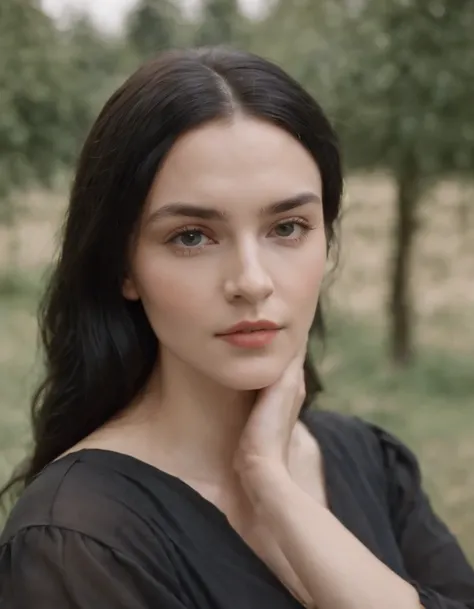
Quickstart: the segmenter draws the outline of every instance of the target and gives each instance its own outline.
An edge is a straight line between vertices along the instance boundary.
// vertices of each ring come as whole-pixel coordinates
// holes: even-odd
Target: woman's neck
[[[160,460],[168,470],[173,469],[180,477],[198,479],[204,482],[221,484],[233,477],[233,457],[256,397],[256,392],[235,390],[225,387],[189,368],[186,364],[167,353],[153,373],[145,391],[123,420],[136,428],[141,447],[148,446],[151,458]]]

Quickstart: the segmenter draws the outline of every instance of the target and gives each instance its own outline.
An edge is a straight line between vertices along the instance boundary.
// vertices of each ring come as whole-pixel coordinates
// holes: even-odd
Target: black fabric
[[[302,607],[230,525],[224,514],[181,480],[136,459],[114,452],[89,449],[70,454],[47,466],[23,494],[11,514],[0,539],[0,609],[297,609]],[[474,609],[474,573],[449,529],[435,516],[421,486],[419,467],[412,452],[386,431],[355,418],[322,411],[307,411],[302,419],[318,440],[323,455],[329,507],[336,517],[364,543],[380,560],[415,586],[426,609]]]

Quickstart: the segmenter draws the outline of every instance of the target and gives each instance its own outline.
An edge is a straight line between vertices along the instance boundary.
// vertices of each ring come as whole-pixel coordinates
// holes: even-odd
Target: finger
[[[299,382],[303,371],[307,352],[307,340],[302,347],[298,351],[293,359],[291,360],[289,365],[285,372],[282,376],[286,374],[290,377],[297,382]]]
[[[290,362],[288,366],[279,378],[271,385],[262,390],[260,395],[263,396],[270,397],[275,394],[283,399],[282,390],[287,398],[288,397],[288,393],[293,394],[301,393],[301,386],[304,386],[304,364],[306,356],[307,342],[298,350],[296,354]]]
[[[261,390],[260,396],[266,400],[274,401],[275,400],[284,404],[293,399],[299,389],[300,383],[300,375],[301,367],[295,357],[288,366],[281,376],[272,384]]]
[[[289,365],[280,378],[279,383],[281,386],[290,391],[295,390],[299,387],[300,383],[302,366],[301,360],[302,359],[298,356],[292,360]]]

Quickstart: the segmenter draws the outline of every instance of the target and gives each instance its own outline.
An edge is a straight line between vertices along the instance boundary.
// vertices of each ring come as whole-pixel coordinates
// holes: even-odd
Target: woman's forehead
[[[221,121],[210,123],[182,136],[173,147],[154,180],[149,199],[155,208],[175,201],[199,204],[223,205],[244,200],[254,201],[256,205],[270,203],[306,192],[313,192],[321,198],[321,177],[315,161],[306,149],[290,134],[276,126],[258,119],[239,117],[230,122]]]

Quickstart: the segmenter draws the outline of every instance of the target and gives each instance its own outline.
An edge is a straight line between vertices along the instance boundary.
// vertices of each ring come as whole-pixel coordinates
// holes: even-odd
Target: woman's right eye
[[[174,236],[169,242],[180,247],[189,248],[194,248],[203,246],[208,244],[206,240],[211,241],[201,230],[194,229],[182,231]]]

